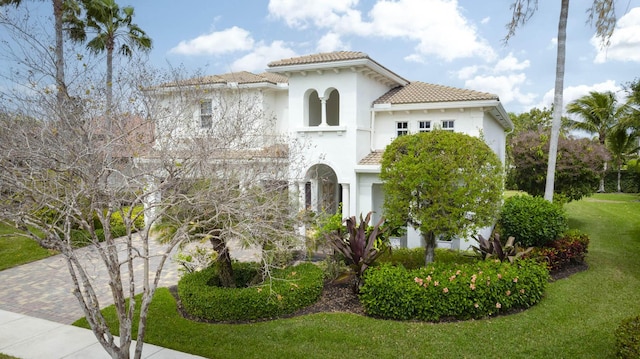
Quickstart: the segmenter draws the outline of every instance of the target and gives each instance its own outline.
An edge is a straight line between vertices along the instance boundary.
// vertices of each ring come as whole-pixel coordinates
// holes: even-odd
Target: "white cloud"
[[[380,0],[374,6],[369,14],[372,20],[372,30],[374,35],[389,38],[403,38],[419,42],[415,48],[418,54],[436,56],[448,61],[460,58],[479,57],[489,61],[495,59],[495,52],[487,42],[479,36],[475,27],[463,16],[456,0],[400,0],[396,1]]]
[[[616,85],[614,80],[608,80],[603,82],[590,85],[579,85],[566,87],[563,92],[563,98],[564,106],[573,101],[585,95],[589,95],[589,92],[595,91],[599,92],[612,91],[620,96],[624,95],[620,86]],[[541,102],[534,107],[542,108],[545,107],[550,108],[553,103],[554,95],[554,89],[552,88],[544,95]]]
[[[416,54],[410,54],[412,55],[405,56],[404,59],[405,61],[410,62],[425,64],[427,63],[423,56]]]
[[[349,35],[409,40],[415,42],[415,53],[406,57],[409,61],[436,56],[447,61],[463,58],[479,57],[489,61],[495,59],[495,52],[485,39],[480,37],[475,26],[463,16],[456,0],[378,0],[368,13],[368,21],[363,20],[361,11],[356,8],[358,4],[358,0],[329,0],[306,2],[303,7],[298,0],[270,0],[268,8],[271,17],[282,20],[291,28],[307,28],[312,25],[343,37]]]
[[[267,64],[272,61],[297,56],[297,54],[291,49],[285,46],[284,41],[275,41],[268,45],[260,43],[254,48],[252,52],[238,59],[232,63],[231,68],[232,71],[239,71],[262,72],[267,68]]]
[[[525,69],[530,66],[530,61],[526,60],[519,62],[517,58],[512,55],[514,54],[510,53],[507,56],[499,60],[494,67],[494,72],[498,73],[514,71],[520,71]]]
[[[591,44],[597,49],[597,54],[594,60],[595,63],[604,63],[610,60],[640,62],[640,6],[630,10],[629,12],[619,19],[614,32],[610,40],[610,46],[603,48],[600,40],[594,36],[591,39]]]
[[[464,80],[470,79],[470,78],[478,72],[480,68],[476,65],[471,65],[473,66],[468,66],[464,67],[458,71],[456,73],[458,78]]]
[[[484,25],[489,23],[491,19],[490,17],[486,17],[484,18],[480,21],[482,25],[483,24]]]
[[[514,101],[524,106],[531,105],[537,96],[535,93],[524,93],[520,88],[527,83],[527,75],[522,71],[530,67],[530,61],[526,59],[521,61],[511,53],[490,65],[475,65],[464,67],[459,70],[455,73],[458,78],[465,81],[465,87],[471,89],[493,93],[499,96],[501,103],[506,104]]]
[[[342,42],[341,37],[338,33],[330,32],[325,35],[318,41],[317,50],[319,52],[331,52],[340,50],[344,50],[348,48],[348,45]]]
[[[526,76],[523,72],[518,74],[516,74],[493,76],[488,76],[480,75],[466,81],[465,82],[465,87],[496,94],[499,96],[501,103],[506,104],[515,101],[523,105],[527,105],[532,103],[536,96],[535,94],[529,93],[522,93],[519,87],[526,82]]]
[[[199,36],[193,39],[185,41],[181,41],[178,45],[170,50],[170,53],[174,53],[188,55],[218,55],[238,51],[244,51],[249,50],[254,46],[254,41],[249,32],[241,28],[235,26],[228,29]]]
[[[293,28],[307,28],[310,23],[318,27],[330,27],[339,21],[340,15],[350,10],[357,5],[358,0],[335,0],[307,1],[303,4],[298,0],[270,0],[268,7],[269,13],[272,18],[284,20],[287,25]]]

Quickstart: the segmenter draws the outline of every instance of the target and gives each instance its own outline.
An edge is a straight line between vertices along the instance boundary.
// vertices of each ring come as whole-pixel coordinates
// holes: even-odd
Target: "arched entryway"
[[[304,200],[306,209],[319,213],[328,213],[333,214],[338,210],[338,206],[342,201],[342,186],[338,183],[338,179],[336,173],[330,166],[323,164],[315,164],[307,172],[305,178]]]

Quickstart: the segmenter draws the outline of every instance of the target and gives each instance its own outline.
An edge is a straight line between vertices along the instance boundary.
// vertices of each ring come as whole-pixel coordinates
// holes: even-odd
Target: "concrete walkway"
[[[73,287],[65,260],[60,254],[45,259],[0,271],[0,352],[23,358],[104,358],[108,357],[91,331],[67,325],[84,316],[77,300],[72,293]],[[86,270],[88,271],[102,308],[114,304],[108,284],[107,272],[95,248],[87,247],[77,251]],[[169,258],[165,264],[161,277],[159,287],[167,287],[177,284],[180,274],[178,264]],[[190,355],[182,356],[158,347],[145,344],[145,354],[152,358],[196,358]],[[231,256],[241,261],[257,260],[258,251],[252,250],[245,250],[230,244]],[[142,279],[144,270],[142,260],[134,261],[134,277]],[[162,253],[163,246],[151,240],[150,249],[151,254]],[[151,261],[151,279],[160,257],[154,257]],[[92,348],[97,348],[100,356],[88,356],[84,351],[94,352]],[[134,246],[141,248],[142,240],[134,240]],[[124,245],[121,243],[120,253],[124,255]],[[68,343],[61,346],[69,349],[63,350],[58,343]],[[128,277],[122,278],[126,286]]]
[[[92,331],[81,328],[0,310],[0,353],[6,354],[23,359],[106,359],[111,358],[98,342]],[[159,359],[196,359],[201,357],[148,344],[143,345],[142,358]],[[131,349],[132,356],[135,349],[135,340]]]

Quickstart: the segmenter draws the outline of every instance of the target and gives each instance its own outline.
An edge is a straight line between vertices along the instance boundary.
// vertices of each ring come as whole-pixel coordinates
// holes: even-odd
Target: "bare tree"
[[[561,0],[561,9],[558,27],[556,73],[551,134],[549,150],[549,156],[544,197],[549,201],[553,200],[556,159],[563,107],[563,89],[566,51],[567,21],[569,9],[569,0]],[[596,27],[596,35],[602,40],[602,46],[607,46],[616,25],[615,0],[593,0],[592,5],[588,12],[588,21]],[[514,0],[510,7],[512,11],[512,19],[507,25],[508,32],[504,39],[505,43],[515,34],[517,28],[524,25],[534,14],[538,8],[538,0]]]
[[[137,339],[134,357],[140,358],[145,335],[148,309],[166,263],[175,247],[185,240],[203,239],[224,244],[219,250],[223,252],[228,240],[235,239],[270,250],[294,244],[292,213],[286,188],[291,160],[296,154],[294,143],[275,135],[268,109],[260,104],[260,97],[240,90],[212,93],[201,85],[198,91],[185,85],[167,86],[176,77],[156,73],[145,64],[134,61],[120,67],[113,81],[113,105],[109,112],[115,120],[110,136],[106,136],[105,92],[100,85],[103,74],[91,66],[71,65],[78,72],[66,74],[70,78],[83,78],[82,82],[66,84],[72,104],[57,112],[57,91],[51,91],[52,83],[42,74],[54,68],[46,59],[37,62],[38,51],[30,51],[28,43],[21,42],[22,49],[35,60],[16,64],[29,80],[17,86],[25,91],[3,92],[0,125],[0,220],[10,221],[43,246],[59,251],[65,258],[76,298],[98,340],[112,358],[129,358],[132,340]],[[194,110],[203,93],[219,106],[207,129],[189,132],[194,125]],[[100,310],[105,304],[98,299],[95,288],[110,287],[119,325],[119,340],[114,336]],[[108,272],[108,277],[93,278],[77,250],[78,245],[91,246]],[[149,243],[162,239],[163,249],[157,253],[150,252]],[[21,32],[29,42],[39,39],[25,30]],[[132,333],[136,313],[138,330],[135,339]],[[135,272],[136,263],[143,263],[144,273]],[[171,230],[164,230],[163,223],[172,223]],[[122,222],[117,229],[114,224],[120,217]],[[268,254],[262,260],[273,264]],[[139,224],[144,217],[146,225]]]

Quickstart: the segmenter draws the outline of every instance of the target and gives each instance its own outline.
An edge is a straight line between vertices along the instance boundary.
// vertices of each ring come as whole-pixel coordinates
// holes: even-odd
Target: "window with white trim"
[[[408,133],[408,122],[404,121],[400,122],[396,122],[396,133],[398,137],[403,135],[407,135]]]
[[[445,130],[450,131],[454,131],[454,120],[443,120],[442,123],[442,129]]]
[[[426,132],[431,131],[431,121],[419,121],[418,124],[419,125],[418,130],[420,132]]]
[[[212,101],[210,100],[201,100],[200,103],[200,115],[199,113],[200,121],[200,127],[203,128],[211,128],[212,126]]]

